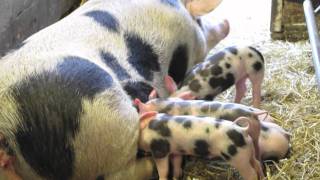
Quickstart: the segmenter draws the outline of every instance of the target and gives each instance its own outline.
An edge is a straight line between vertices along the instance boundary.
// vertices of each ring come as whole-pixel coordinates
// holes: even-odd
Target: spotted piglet
[[[141,113],[151,111],[155,111],[172,115],[182,115],[205,116],[233,121],[240,117],[247,117],[250,123],[249,134],[254,142],[257,159],[266,160],[273,159],[281,159],[285,158],[290,149],[289,138],[289,133],[276,124],[270,122],[262,121],[266,118],[270,118],[265,111],[240,104],[234,103],[226,103],[215,101],[191,100],[184,100],[177,98],[171,98],[163,99],[159,98],[157,99],[153,99],[144,104],[138,99],[135,100],[135,104],[139,107]]]
[[[177,178],[182,174],[181,167],[182,155],[192,155],[205,158],[221,157],[238,170],[241,176],[246,180],[255,180],[263,177],[263,173],[260,164],[255,158],[255,153],[252,141],[248,133],[248,118],[242,116],[233,122],[208,117],[186,116],[173,116],[166,114],[158,114],[154,111],[150,111],[142,114],[140,121],[141,128],[139,146],[143,150],[147,152],[151,152],[156,164],[160,179],[161,180],[166,179],[168,172],[168,165],[169,157],[172,157],[174,169],[174,177]]]
[[[224,49],[210,56],[202,63],[195,66],[186,76],[185,80],[180,85],[180,89],[175,93],[178,94],[186,91],[190,91],[199,99],[211,100],[219,94],[235,84],[236,86],[236,93],[235,102],[239,104],[246,91],[246,85],[245,83],[248,77],[252,83],[253,91],[253,107],[259,107],[261,99],[261,86],[264,75],[264,59],[261,53],[254,48],[249,46],[244,47],[232,46]]]

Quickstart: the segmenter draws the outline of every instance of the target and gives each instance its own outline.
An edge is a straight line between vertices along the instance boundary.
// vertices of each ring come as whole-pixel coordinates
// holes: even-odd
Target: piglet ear
[[[149,100],[157,98],[157,93],[155,89],[153,89],[149,95],[148,99],[149,97]]]
[[[147,111],[149,112],[144,112],[140,117],[140,129],[144,129],[155,116],[156,116],[157,112],[155,111]]]
[[[201,16],[206,14],[210,12],[214,9],[220,4],[222,0],[183,0],[185,1],[185,5],[190,14],[194,16]]]
[[[165,83],[165,86],[167,90],[168,90],[170,94],[172,94],[178,89],[176,84],[172,77],[168,75],[166,75],[164,79]]]
[[[140,99],[136,98],[133,102],[134,105],[138,106],[139,112],[139,114],[143,114],[144,112],[148,111],[148,108],[145,106],[147,105],[142,102],[141,101]]]

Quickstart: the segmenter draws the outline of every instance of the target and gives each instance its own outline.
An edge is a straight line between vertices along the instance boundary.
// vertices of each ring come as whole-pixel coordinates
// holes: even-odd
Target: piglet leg
[[[257,161],[255,157],[255,153],[253,145],[251,140],[250,138],[249,144],[245,147],[243,149],[239,149],[238,153],[233,157],[231,158],[230,163],[233,167],[237,169],[240,174],[243,178],[245,180],[255,180],[262,179],[264,176],[261,166],[261,164]]]
[[[252,102],[253,107],[258,108],[259,108],[261,101],[261,87],[263,79],[263,73],[259,73],[261,74],[253,74],[249,75],[249,78],[252,84],[252,90],[253,104]]]
[[[240,103],[242,98],[243,98],[247,90],[246,83],[245,85],[247,77],[244,78],[240,79],[236,84],[236,90],[235,103]]]
[[[174,176],[174,177],[178,179],[182,174],[181,163],[182,165],[182,156],[180,155],[174,155],[172,158],[173,162]]]
[[[166,157],[159,159],[155,159],[155,161],[159,177],[159,180],[167,180],[168,172],[168,168],[169,156],[166,156]]]

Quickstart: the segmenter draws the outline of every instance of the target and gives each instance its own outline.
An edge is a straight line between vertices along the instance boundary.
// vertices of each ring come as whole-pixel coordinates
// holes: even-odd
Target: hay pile
[[[231,26],[231,31],[229,37],[220,43],[214,51],[230,45],[241,44],[252,45],[260,50],[264,55],[266,62],[266,70],[262,93],[263,94],[262,109],[268,110],[278,123],[292,134],[291,144],[292,146],[291,158],[282,160],[278,163],[271,162],[267,166],[267,179],[320,179],[320,92],[316,85],[310,46],[308,42],[291,43],[279,41],[272,41],[269,34],[270,0],[245,0],[239,1],[225,0],[217,10],[210,18],[220,17],[224,15],[230,20]],[[212,161],[196,160],[186,166],[184,179],[238,179],[234,170],[219,166],[215,167]],[[226,101],[232,102],[234,95],[234,87],[220,96],[216,100]],[[251,89],[249,81],[248,88],[250,90],[243,101],[244,104],[251,104]]]

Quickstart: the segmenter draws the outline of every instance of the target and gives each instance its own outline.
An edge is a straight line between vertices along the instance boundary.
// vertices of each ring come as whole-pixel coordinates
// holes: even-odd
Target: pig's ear
[[[170,94],[172,94],[177,90],[177,86],[175,82],[171,76],[167,75],[166,75],[164,79],[165,83],[165,86],[167,90],[168,90]]]
[[[144,129],[155,116],[156,116],[157,112],[155,111],[147,111],[149,112],[144,112],[140,117],[140,129]]]
[[[214,9],[220,4],[222,0],[185,0],[185,5],[187,9],[190,13],[191,15],[196,16],[201,16],[206,14],[210,12]]]

